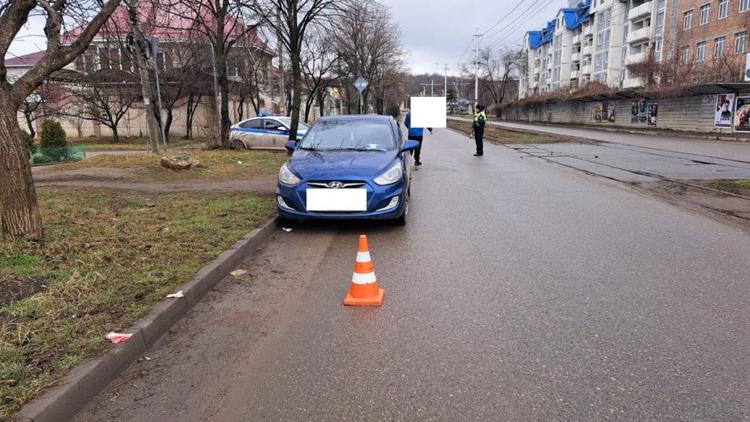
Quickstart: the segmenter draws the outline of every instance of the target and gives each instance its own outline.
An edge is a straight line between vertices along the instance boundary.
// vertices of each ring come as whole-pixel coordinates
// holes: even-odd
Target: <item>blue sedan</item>
[[[409,209],[412,160],[410,152],[418,146],[417,141],[405,141],[394,118],[386,116],[372,116],[354,115],[322,117],[313,125],[301,142],[290,141],[285,145],[292,153],[290,158],[280,169],[276,194],[279,217],[283,219],[367,219],[392,220],[405,225]]]

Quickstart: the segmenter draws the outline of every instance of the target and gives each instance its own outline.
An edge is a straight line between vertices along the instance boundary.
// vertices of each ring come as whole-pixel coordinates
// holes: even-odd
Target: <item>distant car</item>
[[[255,117],[242,121],[230,127],[230,148],[239,150],[244,149],[276,149],[283,150],[285,142],[289,141],[289,128],[291,125],[291,118],[279,116],[264,116],[262,117]],[[297,140],[302,138],[310,127],[300,121],[297,134]]]
[[[294,152],[280,170],[276,193],[279,218],[293,220],[324,219],[368,219],[393,220],[402,225],[406,223],[409,207],[412,160],[410,152],[418,146],[417,141],[405,140],[395,120],[389,116],[356,115],[352,116],[331,116],[318,119],[301,142],[289,141],[285,146]]]

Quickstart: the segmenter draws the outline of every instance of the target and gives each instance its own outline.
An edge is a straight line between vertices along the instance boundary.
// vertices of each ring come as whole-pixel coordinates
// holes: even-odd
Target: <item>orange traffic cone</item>
[[[383,302],[384,290],[379,288],[377,282],[369,252],[367,242],[367,237],[360,234],[357,255],[352,279],[348,293],[344,300],[344,305],[355,306],[381,306]]]

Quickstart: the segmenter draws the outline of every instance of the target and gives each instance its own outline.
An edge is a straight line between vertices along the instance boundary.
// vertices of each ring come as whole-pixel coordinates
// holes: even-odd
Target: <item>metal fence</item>
[[[82,143],[78,145],[70,145],[60,148],[42,148],[38,147],[29,151],[30,161],[32,165],[40,165],[51,164],[70,161],[77,161],[86,158],[85,147]]]

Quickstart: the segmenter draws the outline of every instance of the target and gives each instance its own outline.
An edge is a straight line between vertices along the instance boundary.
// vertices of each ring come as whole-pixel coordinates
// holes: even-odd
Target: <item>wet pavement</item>
[[[399,420],[744,420],[750,417],[750,235],[743,231],[643,194],[626,185],[550,163],[506,147],[487,145],[484,158],[471,157],[473,141],[448,130],[437,130],[423,142],[423,166],[415,171],[411,218],[406,228],[368,224],[295,225],[292,233],[277,232],[258,255],[242,263],[249,275],[238,279],[229,277],[163,339],[144,361],[134,365],[79,415],[78,421]],[[350,280],[359,232],[368,234],[377,278],[386,291],[384,306],[372,309],[347,309],[341,304]],[[590,152],[565,150],[568,155]]]

